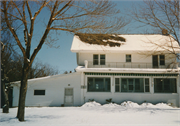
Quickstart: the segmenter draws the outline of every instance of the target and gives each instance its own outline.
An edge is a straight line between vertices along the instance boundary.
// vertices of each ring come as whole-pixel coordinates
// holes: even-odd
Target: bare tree
[[[161,0],[163,1],[155,0],[145,0],[143,5],[139,6],[138,7],[133,9],[132,13],[135,20],[145,24],[153,27],[161,33],[162,31],[167,33],[164,34],[169,34],[173,35],[174,39],[180,44],[179,37],[180,20],[179,16],[180,10],[179,4],[179,0],[170,0],[172,1],[166,0]]]
[[[50,64],[43,63],[39,60],[36,60],[30,69],[29,76],[28,78],[30,79],[35,78],[49,76],[55,75],[59,73],[58,69],[49,65]]]
[[[126,25],[126,22],[123,21],[123,18],[109,19],[108,21],[107,17],[110,17],[119,12],[114,8],[116,6],[112,2],[106,1],[95,1],[97,0],[81,1],[70,0],[62,1],[54,1],[50,0],[46,1],[29,1],[3,1],[2,4],[1,10],[4,15],[6,24],[17,43],[17,44],[23,55],[23,65],[21,82],[19,100],[17,117],[20,121],[24,121],[25,100],[27,88],[27,82],[29,71],[34,60],[37,54],[40,50],[42,46],[46,41],[50,31],[58,30],[65,31],[73,33],[82,32],[95,33],[99,33],[104,32],[102,33],[114,32],[120,29]],[[42,11],[46,11],[51,14],[48,21],[46,24],[43,34],[38,42],[38,45],[31,54],[30,52],[31,48],[32,40],[34,36],[34,29],[36,24],[35,22]],[[13,28],[9,17],[15,20],[18,28]],[[22,32],[24,39],[21,39]],[[13,10],[13,13],[8,10]]]
[[[133,10],[131,12],[132,17],[137,21],[142,23],[143,25],[141,26],[150,26],[155,29],[153,30],[157,33],[164,34],[162,35],[167,36],[166,39],[162,38],[164,42],[160,44],[156,42],[150,41],[148,43],[154,46],[154,50],[153,48],[152,51],[147,54],[148,53],[144,54],[149,56],[156,55],[162,53],[162,51],[160,52],[157,50],[164,50],[164,53],[170,58],[174,58],[174,56],[179,59],[180,59],[180,57],[178,54],[178,53],[180,49],[179,45],[180,45],[179,33],[180,23],[179,12],[180,14],[179,0],[160,0],[162,1],[156,0],[144,0],[143,4],[140,5],[140,6],[133,8]],[[173,64],[177,64],[176,60],[171,63]]]

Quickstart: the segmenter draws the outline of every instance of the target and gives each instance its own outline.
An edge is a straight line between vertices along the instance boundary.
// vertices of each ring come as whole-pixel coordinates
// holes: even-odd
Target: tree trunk
[[[24,63],[23,72],[22,73],[22,77],[20,89],[19,99],[19,103],[18,108],[17,117],[19,120],[20,121],[24,121],[25,107],[25,101],[27,89],[27,85],[28,75],[28,70],[26,66],[27,66],[27,63]]]
[[[2,84],[3,89],[1,90],[3,90],[4,100],[5,101],[4,104],[3,109],[3,113],[9,113],[9,105],[8,92],[9,89],[6,89],[5,87],[5,83]]]

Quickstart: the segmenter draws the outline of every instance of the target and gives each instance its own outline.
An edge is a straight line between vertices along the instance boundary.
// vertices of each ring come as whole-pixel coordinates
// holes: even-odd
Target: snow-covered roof
[[[75,35],[72,43],[71,50],[73,52],[99,52],[110,51],[112,52],[137,51],[174,51],[177,53],[179,53],[180,52],[180,48],[177,41],[175,41],[171,35],[169,36],[162,35],[158,34],[135,34],[131,35],[117,35],[124,38],[125,38],[126,42],[116,41],[113,42],[120,43],[121,43],[121,46],[119,46],[111,47],[107,45],[105,47],[104,45],[92,44],[87,43],[80,40],[79,36]],[[103,41],[106,42],[106,40]]]
[[[61,77],[68,76],[76,74],[80,74],[76,72],[72,72],[74,73],[62,74],[54,75],[50,76],[42,77],[30,79],[28,79],[28,83],[31,82],[41,81],[45,81],[47,79],[53,79]],[[16,81],[14,82],[10,82],[10,83],[13,87],[13,83],[15,86],[16,84],[20,84],[22,82],[20,81]]]

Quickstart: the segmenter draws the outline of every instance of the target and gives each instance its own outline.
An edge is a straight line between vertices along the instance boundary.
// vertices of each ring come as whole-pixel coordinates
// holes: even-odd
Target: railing
[[[133,62],[128,63],[126,62],[106,62],[105,65],[93,65],[93,62],[89,61],[88,62],[88,68],[153,68],[152,63]],[[175,68],[175,67],[168,64],[166,64],[164,65],[157,67],[163,69],[170,68]]]

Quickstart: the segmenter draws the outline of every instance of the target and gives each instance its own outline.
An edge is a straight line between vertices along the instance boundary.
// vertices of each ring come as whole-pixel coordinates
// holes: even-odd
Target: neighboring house
[[[180,70],[174,54],[180,53],[179,45],[175,40],[168,36],[155,34],[153,35],[116,35],[103,37],[103,35],[97,35],[79,34],[74,36],[71,51],[77,53],[77,61],[78,67],[76,68],[76,72],[72,73],[28,80],[28,87],[26,99],[26,106],[59,106],[63,105],[67,106],[71,105],[78,106],[83,104],[89,100],[92,99],[103,104],[108,99],[112,98],[112,101],[118,103],[129,100],[140,104],[144,102],[158,103],[161,102],[170,103],[174,106],[180,106],[180,77],[179,79]],[[13,106],[18,106],[19,81],[14,85],[13,92]]]

